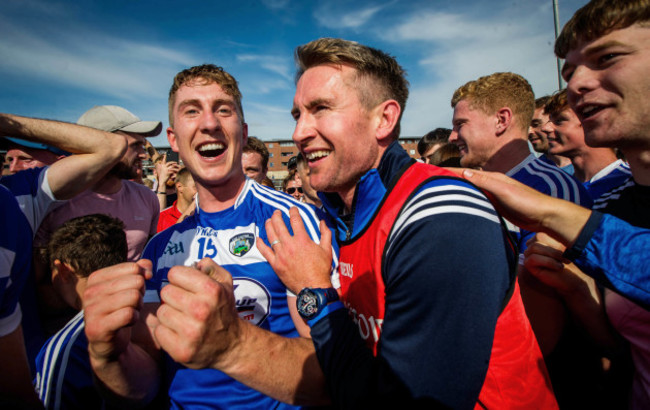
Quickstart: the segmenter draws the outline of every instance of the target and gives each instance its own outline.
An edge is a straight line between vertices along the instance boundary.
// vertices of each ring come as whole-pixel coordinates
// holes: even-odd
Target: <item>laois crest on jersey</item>
[[[259,237],[268,245],[265,223],[272,215],[275,210],[281,210],[286,226],[289,226],[289,208],[295,205],[299,209],[307,231],[314,240],[319,241],[319,220],[313,208],[298,202],[283,194],[248,180],[232,208],[215,213],[208,213],[197,207],[196,214],[158,234],[149,242],[143,256],[153,262],[153,277],[147,284],[145,302],[159,302],[159,292],[167,283],[167,274],[170,268],[177,265],[190,266],[205,257],[209,257],[230,272],[233,278],[236,307],[240,317],[260,327],[288,337],[298,336],[289,313],[287,302],[287,290],[257,248],[256,243]],[[174,363],[169,359],[167,363],[175,369],[166,373],[172,407],[238,408],[270,408],[286,406],[245,386],[217,370],[191,370]],[[333,280],[337,280],[338,251],[334,248]]]

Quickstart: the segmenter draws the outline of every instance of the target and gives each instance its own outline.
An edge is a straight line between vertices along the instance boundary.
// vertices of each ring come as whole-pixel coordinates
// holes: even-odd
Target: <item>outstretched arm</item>
[[[126,149],[126,142],[123,136],[87,127],[69,123],[16,116],[8,114],[0,114],[0,134],[16,137],[57,147],[74,154],[58,161],[50,167],[47,174],[48,182],[56,199],[69,199],[86,189],[100,179],[120,160]]]
[[[490,194],[490,198],[502,215],[512,222],[525,229],[535,232],[545,232],[569,248],[574,243],[591,214],[591,210],[579,206],[573,203],[545,195],[510,178],[501,173],[462,169],[450,169]]]

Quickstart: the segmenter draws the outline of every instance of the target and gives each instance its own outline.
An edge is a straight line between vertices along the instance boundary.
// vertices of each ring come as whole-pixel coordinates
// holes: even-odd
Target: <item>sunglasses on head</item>
[[[297,189],[299,193],[303,193],[303,191],[302,187],[290,187],[286,189],[286,192],[289,194],[293,194],[296,190]]]

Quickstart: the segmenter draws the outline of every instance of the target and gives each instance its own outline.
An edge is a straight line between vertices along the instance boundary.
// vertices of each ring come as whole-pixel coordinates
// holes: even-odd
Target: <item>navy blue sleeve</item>
[[[647,307],[650,306],[650,265],[647,261],[647,253],[650,248],[650,230],[634,226],[611,215],[593,212],[585,227],[574,245],[564,255],[570,258],[586,273],[606,286],[635,302]]]
[[[494,210],[485,197],[462,181],[441,179],[428,183],[406,206],[394,226],[386,245],[383,271],[386,290],[386,307],[378,356],[374,357],[359,335],[359,331],[343,311],[338,311],[318,322],[312,329],[312,337],[336,407],[366,407],[370,404],[384,406],[388,403],[404,404],[412,401],[429,406],[442,405],[454,408],[471,408],[475,405],[487,371],[497,319],[510,285],[510,272],[516,262],[506,243],[505,235]]]

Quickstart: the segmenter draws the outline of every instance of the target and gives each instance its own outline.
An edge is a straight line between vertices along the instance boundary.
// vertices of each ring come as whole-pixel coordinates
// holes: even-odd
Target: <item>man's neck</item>
[[[246,180],[243,173],[240,175],[235,175],[226,183],[222,185],[205,186],[196,180],[197,191],[200,207],[203,210],[210,213],[222,211],[231,207],[234,205],[245,184]]]
[[[574,167],[574,176],[581,182],[586,182],[590,180],[599,172],[617,159],[612,150],[607,148],[591,148],[581,152],[571,158],[571,162]]]
[[[626,149],[622,150],[626,160],[628,161],[634,180],[637,184],[645,186],[650,186],[650,149]]]
[[[548,158],[557,166],[561,168],[565,167],[571,164],[572,162],[570,158],[564,156],[556,155],[551,154],[547,152],[547,153],[543,154]]]
[[[106,175],[91,187],[91,191],[99,194],[103,194],[107,195],[112,194],[119,192],[122,187],[122,181],[121,179],[111,175]]]
[[[488,171],[506,173],[515,167],[531,154],[526,140],[520,139],[512,139],[511,141],[505,144],[496,152],[492,156],[484,165],[481,169]]]

